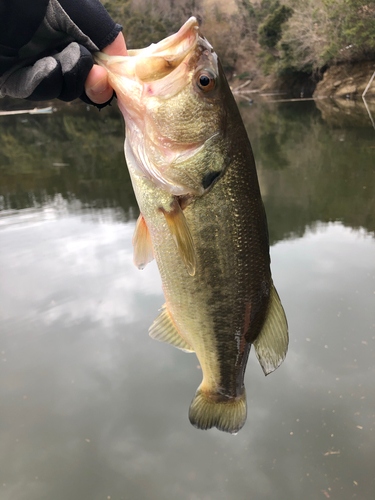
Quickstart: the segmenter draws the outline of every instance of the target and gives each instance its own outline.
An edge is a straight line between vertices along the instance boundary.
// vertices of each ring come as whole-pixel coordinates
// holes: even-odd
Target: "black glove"
[[[99,107],[106,106],[93,103],[84,92],[84,84],[93,64],[91,53],[103,49],[114,41],[122,28],[113,21],[99,0],[0,0],[0,96],[8,96],[33,100],[47,100],[58,98],[64,101],[70,101],[78,97],[89,103]]]

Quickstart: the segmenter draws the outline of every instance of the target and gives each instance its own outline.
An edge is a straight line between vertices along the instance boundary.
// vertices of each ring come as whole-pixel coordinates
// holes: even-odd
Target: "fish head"
[[[197,20],[192,16],[177,33],[159,42],[143,49],[129,51],[129,56],[111,56],[101,53],[95,55],[96,62],[107,70],[109,81],[116,93],[119,106],[124,116],[126,124],[126,135],[130,150],[127,155],[132,157],[133,167],[147,177],[159,187],[174,195],[202,195],[221,174],[228,163],[222,140],[228,127],[226,97],[230,91],[217,56],[209,42],[201,35]]]

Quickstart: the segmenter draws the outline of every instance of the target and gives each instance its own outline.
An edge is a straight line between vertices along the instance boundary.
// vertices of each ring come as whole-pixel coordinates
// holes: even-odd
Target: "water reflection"
[[[99,209],[107,207],[119,207],[123,212],[122,220],[128,220],[131,208],[137,212],[135,199],[127,170],[124,166],[123,139],[124,135],[122,120],[117,110],[110,108],[99,113],[95,110],[81,106],[67,106],[52,115],[44,116],[21,116],[1,117],[0,122],[0,209],[17,209],[42,206],[52,202],[56,194],[73,204],[78,200],[83,207]]]
[[[338,99],[320,100],[316,101],[316,105],[321,112],[323,118],[329,125],[337,127],[342,127],[344,126],[349,128],[360,127],[360,128],[367,127],[370,123],[373,124],[373,118],[375,115],[375,100],[372,98],[366,98],[364,104],[363,100]]]
[[[314,107],[304,104],[297,107],[253,107],[243,109],[258,164],[274,246],[271,251],[273,273],[288,316],[292,341],[286,362],[276,373],[265,378],[252,352],[245,380],[248,394],[248,422],[236,438],[217,431],[200,432],[191,427],[187,417],[188,407],[201,378],[196,357],[150,339],[146,333],[163,301],[160,279],[154,261],[142,273],[133,266],[131,240],[137,212],[124,167],[122,155],[122,126],[115,114],[94,117],[83,108],[79,122],[86,133],[75,139],[77,125],[62,147],[58,140],[68,133],[67,116],[36,117],[1,130],[25,140],[32,132],[34,118],[41,124],[34,134],[42,134],[44,152],[26,173],[27,163],[9,155],[0,164],[4,209],[0,214],[0,355],[1,374],[0,397],[0,498],[5,500],[126,499],[204,499],[253,498],[260,499],[371,498],[373,491],[374,403],[373,399],[375,324],[375,256],[373,190],[373,151],[367,129],[329,128]],[[279,170],[263,156],[265,144],[270,159],[273,140],[278,143],[273,160],[276,167],[281,154],[287,163]],[[104,136],[100,138],[101,120],[113,120],[108,149]],[[54,127],[53,117],[61,123],[50,136],[47,127]],[[29,139],[29,158],[34,158],[33,141]],[[70,163],[55,171],[52,163]]]
[[[272,104],[254,107],[242,107],[241,109],[253,147],[269,221],[271,241],[279,241],[289,235],[302,235],[306,227],[317,221],[326,222],[340,220],[345,225],[356,228],[364,227],[371,232],[375,232],[375,200],[373,194],[375,187],[374,165],[375,161],[375,146],[374,133],[363,105],[362,126],[346,127],[344,120],[340,127],[327,125],[313,102]],[[269,136],[272,140],[265,140],[264,136]]]
[[[331,107],[331,112],[341,124],[339,128],[336,121],[330,126],[321,118],[330,116],[326,110],[322,115],[313,102],[242,106],[241,111],[253,146],[269,221],[271,243],[281,240],[289,235],[302,235],[305,227],[317,221],[328,221],[340,220],[346,225],[357,228],[363,227],[371,232],[375,231],[375,201],[372,195],[375,188],[373,169],[375,157],[374,134],[363,104],[353,105],[362,111],[360,125],[358,120],[349,127],[344,120],[345,113],[339,113]],[[83,106],[69,106],[52,115],[23,117],[19,116],[3,117],[0,121],[0,209],[20,209],[28,207],[39,207],[56,202],[56,195],[68,202],[70,211],[79,211],[84,208],[96,211],[110,207],[117,208],[116,219],[125,221],[136,217],[138,210],[123,156],[123,125],[118,112],[113,108],[103,110],[100,114]]]

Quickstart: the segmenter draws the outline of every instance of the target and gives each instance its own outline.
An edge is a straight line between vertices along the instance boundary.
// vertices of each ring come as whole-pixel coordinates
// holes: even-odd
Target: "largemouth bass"
[[[259,188],[253,155],[246,131],[218,58],[209,42],[201,35],[196,19],[191,17],[175,35],[141,50],[130,50],[127,57],[109,56],[98,52],[95,60],[107,70],[110,83],[116,92],[119,106],[124,116],[126,125],[125,154],[140,212],[133,239],[135,264],[141,270],[155,257],[161,276],[166,302],[150,329],[151,337],[197,355],[202,369],[203,379],[190,406],[189,417],[192,424],[201,429],[215,428],[235,434],[244,425],[247,413],[244,376],[251,344],[255,347],[256,355],[266,375],[274,370],[284,361],[288,344],[287,322],[281,303],[271,278],[267,222]]]

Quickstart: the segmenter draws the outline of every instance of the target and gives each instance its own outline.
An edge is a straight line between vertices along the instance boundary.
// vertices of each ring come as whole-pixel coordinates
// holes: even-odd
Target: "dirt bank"
[[[279,75],[273,74],[266,76],[262,75],[259,69],[248,72],[252,75],[251,84],[246,89],[259,89],[264,92],[274,91],[278,91],[286,93],[292,97],[314,97],[327,96],[335,98],[340,98],[345,97],[356,98],[361,96],[366,88],[375,70],[375,61],[367,61],[355,64],[342,64],[328,68],[323,75],[322,81],[317,82],[317,77],[303,73],[295,73],[288,75]],[[375,78],[374,78],[366,94],[366,98],[375,97]]]
[[[369,82],[375,70],[375,61],[367,61],[355,64],[344,64],[330,67],[324,74],[322,79],[317,85],[313,95],[315,97],[321,96],[340,97],[344,97],[348,96],[351,98],[361,96]],[[372,83],[366,94],[366,97],[375,96],[375,77]]]

